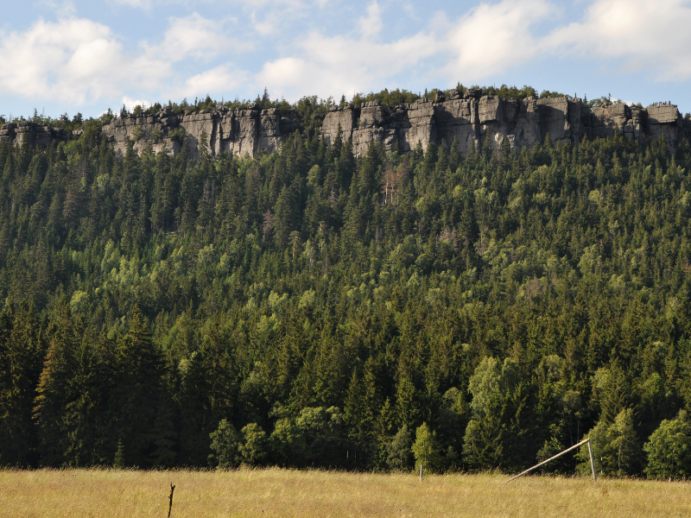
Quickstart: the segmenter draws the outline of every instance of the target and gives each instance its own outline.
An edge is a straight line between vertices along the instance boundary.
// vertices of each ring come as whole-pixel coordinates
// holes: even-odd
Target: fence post
[[[175,487],[171,481],[171,488],[169,497],[169,505],[168,518],[170,518],[172,509],[173,501],[173,495]]]
[[[588,446],[590,461],[593,478],[594,484],[597,480],[597,476],[595,468],[593,452],[592,451],[590,439],[588,437]]]
[[[423,480],[424,465],[421,462],[420,466],[420,470],[419,475],[421,483]]]

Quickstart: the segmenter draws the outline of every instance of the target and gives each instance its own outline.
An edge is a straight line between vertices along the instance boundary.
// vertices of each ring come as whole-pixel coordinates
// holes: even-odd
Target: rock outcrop
[[[34,122],[22,120],[22,121],[10,123],[4,123],[0,129],[0,143],[8,140],[13,142],[15,146],[21,146],[26,143],[30,145],[42,148],[46,148],[63,141],[67,140],[68,136],[64,130],[34,123]]]
[[[432,143],[449,146],[456,141],[460,153],[468,153],[473,147],[500,146],[505,140],[511,148],[529,148],[549,137],[553,143],[567,141],[577,145],[586,135],[589,139],[612,136],[617,130],[627,137],[642,141],[664,136],[671,151],[675,150],[681,138],[691,138],[691,121],[682,118],[675,105],[664,103],[652,105],[645,109],[618,103],[590,108],[579,99],[567,97],[536,99],[501,98],[472,89],[462,94],[455,90],[445,94],[440,91],[434,102],[426,99],[390,108],[385,107],[378,101],[367,102],[360,106],[332,107],[323,119],[321,133],[328,144],[332,144],[340,130],[342,139],[352,140],[354,154],[363,156],[371,143],[381,143],[386,150],[411,151],[420,145],[424,151]],[[195,157],[203,147],[213,156],[225,152],[252,157],[259,151],[276,151],[289,135],[298,128],[297,114],[282,118],[277,109],[262,109],[251,103],[244,109],[230,109],[221,105],[198,113],[181,115],[166,107],[155,115],[120,117],[103,126],[102,133],[120,155],[125,153],[128,139],[134,141],[134,148],[139,154],[149,147],[156,153],[178,154],[185,145]],[[5,123],[0,130],[0,142],[11,139],[17,147],[25,142],[44,148],[69,138],[63,130],[24,121],[17,123]]]
[[[489,145],[498,146],[506,140],[512,148],[531,147],[548,137],[553,142],[568,141],[577,145],[584,137],[593,138],[612,136],[616,130],[628,137],[643,140],[664,135],[671,150],[675,149],[682,137],[691,137],[691,122],[682,118],[674,104],[656,104],[644,109],[617,103],[590,108],[579,99],[564,97],[537,99],[531,98],[517,99],[486,95],[477,90],[468,90],[464,96],[454,92],[447,96],[438,96],[436,102],[423,100],[389,109],[381,106],[377,101],[366,103],[359,109],[352,106],[333,108],[324,119],[322,133],[328,142],[332,142],[340,128],[343,139],[352,139],[355,155],[363,155],[371,141],[380,143],[388,150],[410,151],[420,144],[424,151],[431,143],[450,145],[456,140],[459,152],[467,153],[471,147],[481,148],[490,140]]]
[[[112,143],[119,154],[126,152],[127,139],[134,140],[134,149],[141,153],[150,145],[155,153],[164,152],[175,155],[181,150],[181,146],[188,146],[191,155],[196,156],[201,146],[205,146],[212,156],[224,152],[253,156],[258,150],[276,151],[288,135],[298,127],[294,120],[281,117],[276,109],[261,110],[251,105],[246,109],[232,109],[222,106],[192,114],[180,116],[167,109],[162,110],[159,114],[139,117],[132,115],[117,119],[103,127],[103,135]]]

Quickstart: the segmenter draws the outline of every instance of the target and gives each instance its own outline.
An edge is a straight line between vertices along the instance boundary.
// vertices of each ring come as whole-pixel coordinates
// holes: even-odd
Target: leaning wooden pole
[[[512,481],[549,462],[579,447],[586,443],[588,443],[591,454],[591,466],[593,470],[593,474],[595,475],[593,459],[592,454],[592,450],[590,450],[590,443],[588,438],[573,446],[557,454],[522,472],[503,483],[505,484]]]
[[[597,480],[597,476],[595,467],[594,458],[590,442],[588,438],[588,445],[589,455],[592,473],[594,484]]]

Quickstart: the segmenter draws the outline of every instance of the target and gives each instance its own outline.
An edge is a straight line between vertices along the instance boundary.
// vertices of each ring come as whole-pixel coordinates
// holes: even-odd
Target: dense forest
[[[0,316],[0,465],[13,466],[231,467],[242,464],[365,470],[408,470],[421,461],[431,470],[520,470],[590,436],[600,473],[615,476],[686,477],[691,467],[691,349],[691,146],[684,141],[673,157],[662,140],[642,144],[618,135],[573,146],[546,142],[530,150],[485,146],[464,157],[443,145],[402,155],[372,146],[365,157],[355,159],[349,142],[338,139],[329,147],[319,135],[319,117],[312,117],[275,153],[254,157],[190,155],[136,154],[131,147],[120,159],[101,137],[99,121],[78,122],[86,129],[80,137],[44,151],[4,143],[0,148],[0,294],[5,301]],[[582,452],[546,467],[564,474],[587,468]],[[318,114],[308,98],[299,109]]]

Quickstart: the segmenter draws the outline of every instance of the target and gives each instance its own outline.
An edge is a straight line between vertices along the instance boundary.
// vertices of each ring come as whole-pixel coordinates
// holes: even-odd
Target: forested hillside
[[[522,469],[590,435],[602,473],[614,475],[686,476],[691,460],[673,442],[689,445],[691,429],[683,409],[691,409],[691,225],[691,147],[684,141],[673,158],[662,140],[642,144],[620,137],[518,151],[485,147],[465,157],[435,146],[403,156],[372,146],[365,157],[356,159],[348,141],[326,146],[313,126],[292,135],[279,152],[246,159],[225,155],[191,160],[185,150],[175,158],[130,150],[119,160],[101,137],[99,125],[91,120],[80,138],[43,151],[4,144],[0,149],[0,294],[5,301],[0,318],[0,464],[11,466],[136,466],[140,467],[266,465],[352,469],[411,469],[415,457],[433,470]],[[551,468],[572,473],[580,459],[569,458]]]

